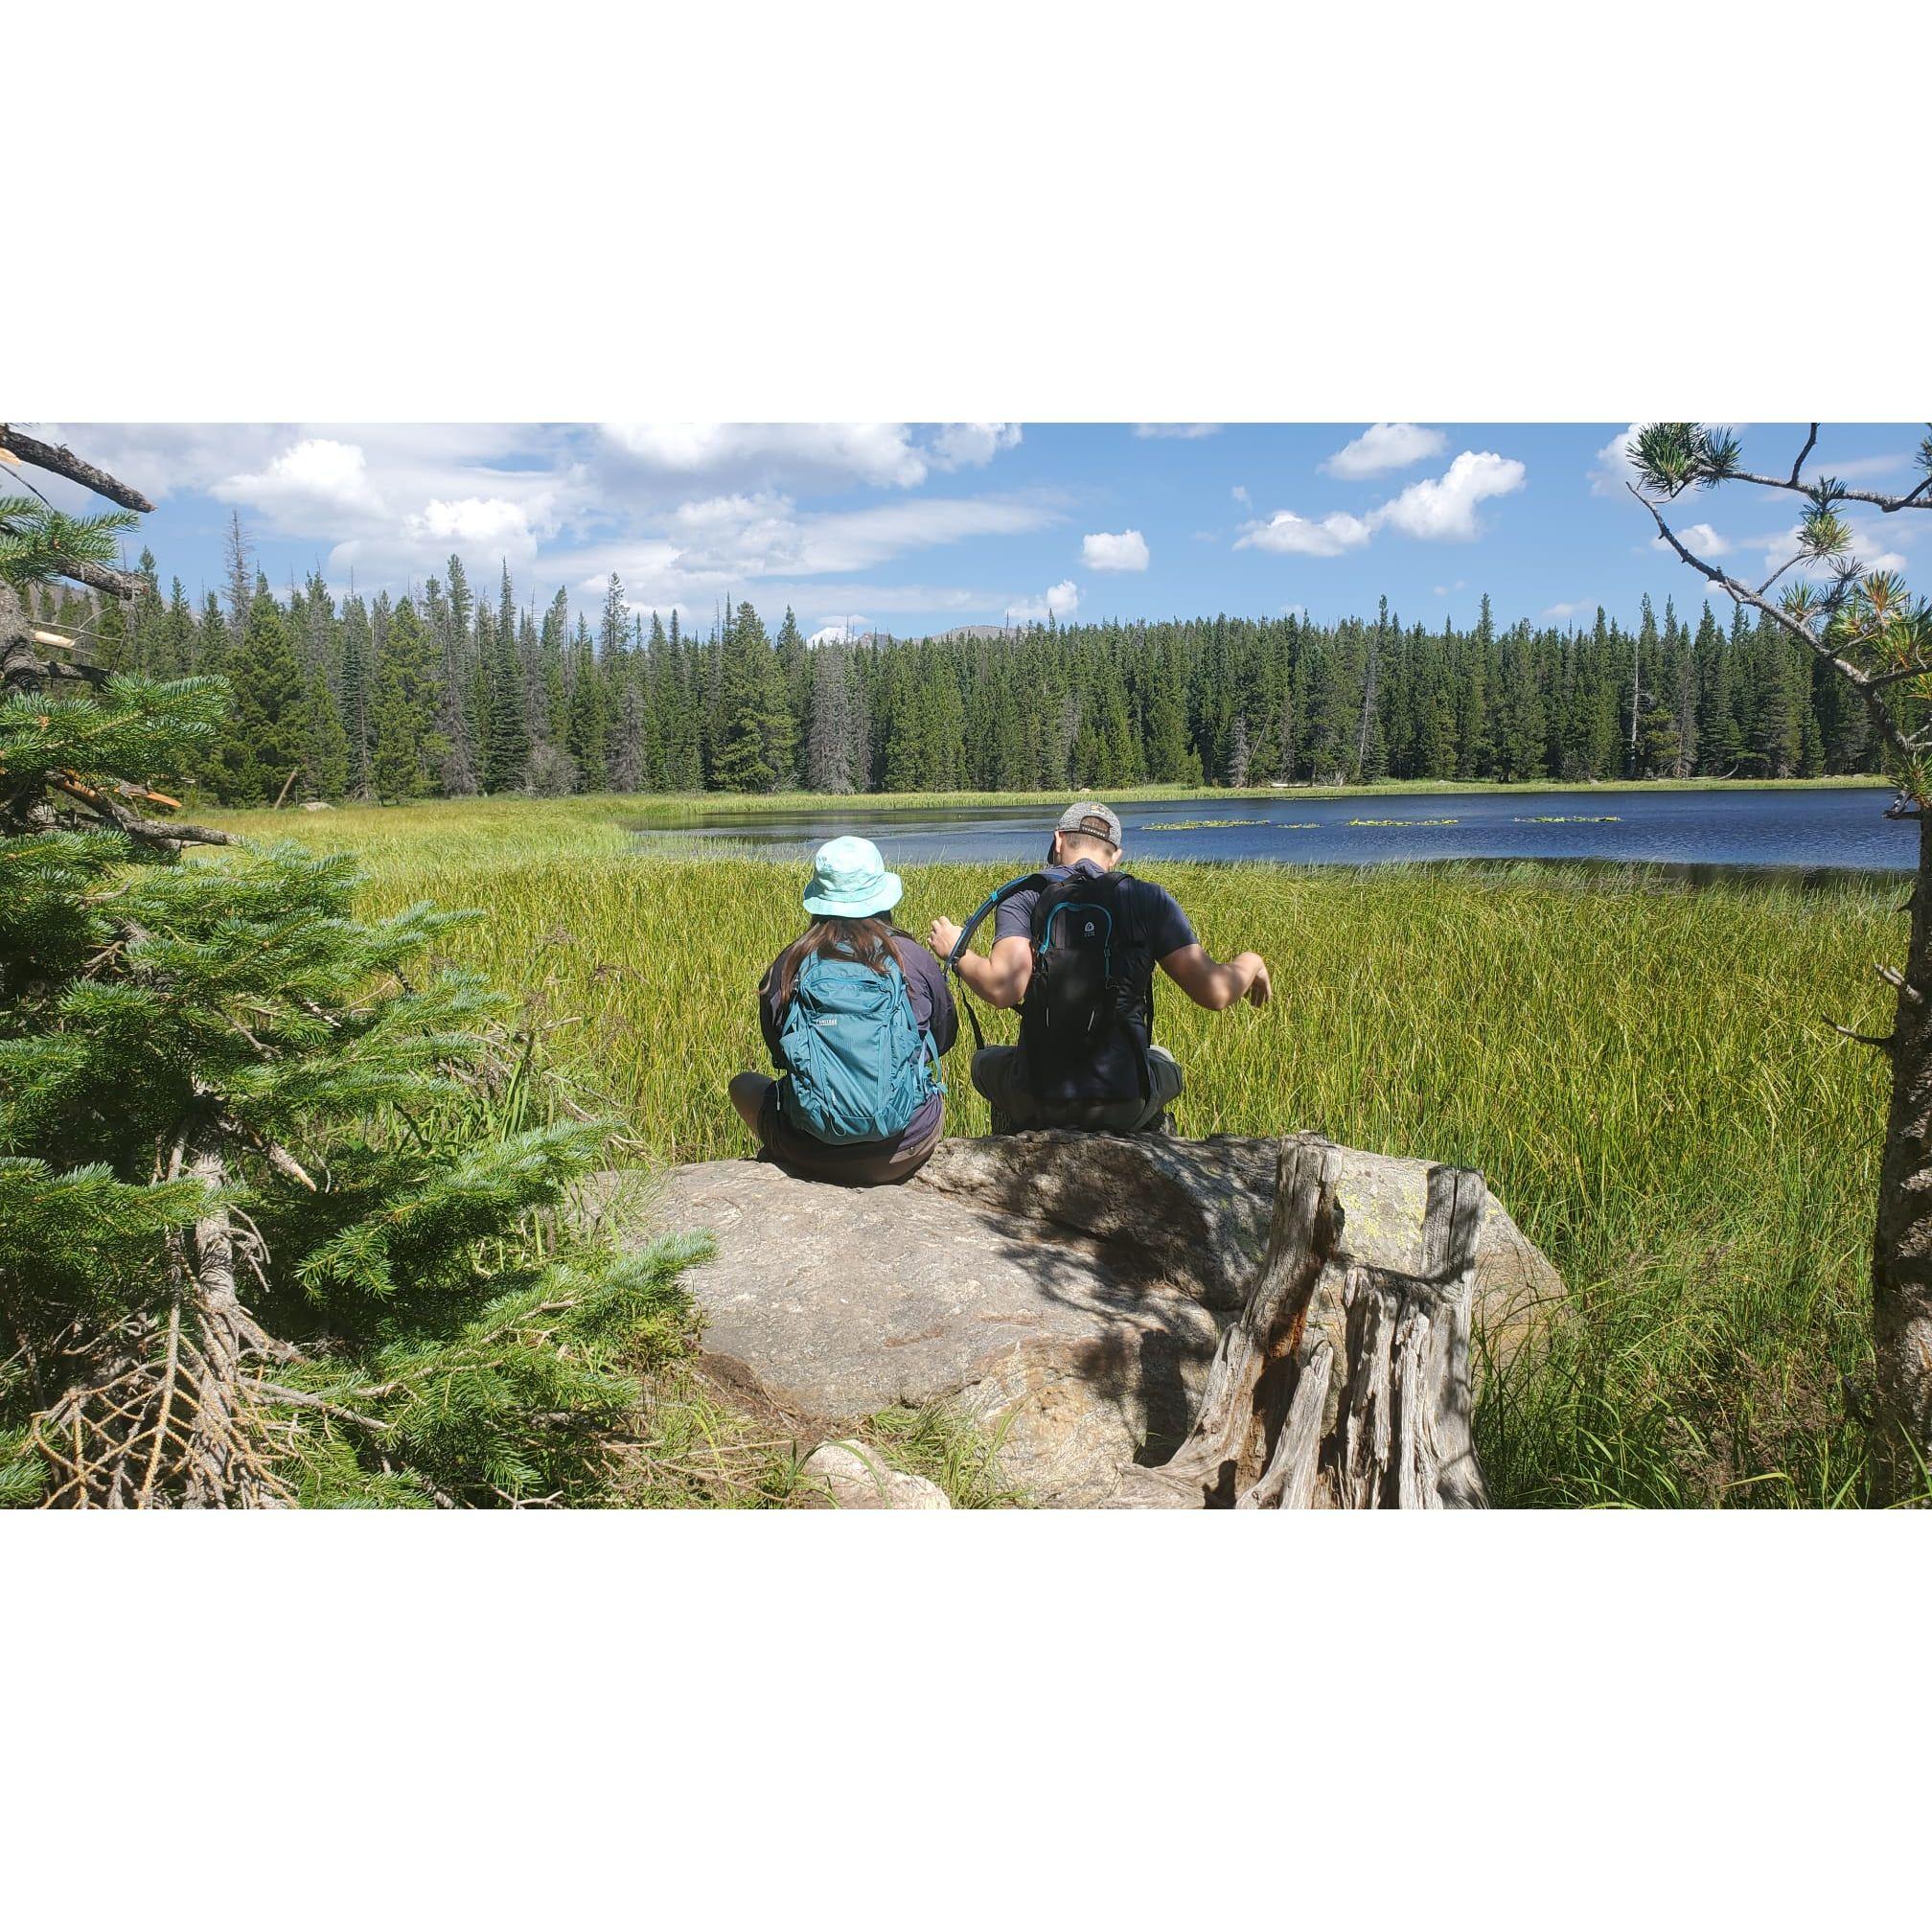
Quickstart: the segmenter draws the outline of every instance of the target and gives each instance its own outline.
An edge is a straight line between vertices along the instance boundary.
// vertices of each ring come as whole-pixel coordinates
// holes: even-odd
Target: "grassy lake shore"
[[[1275,966],[1277,1000],[1214,1017],[1166,998],[1157,1024],[1189,1072],[1177,1124],[1188,1136],[1317,1129],[1349,1144],[1478,1166],[1570,1283],[1575,1312],[1543,1359],[1484,1381],[1480,1446],[1498,1502],[1517,1506],[1855,1503],[1865,1499],[1862,1443],[1846,1393],[1869,1373],[1867,1255],[1885,1090],[1877,1058],[1830,1035],[1819,1015],[1879,1031],[1887,1000],[1870,966],[1898,949],[1901,884],[1884,876],[1812,888],[1732,880],[1698,888],[1638,867],[1576,874],[1511,862],[1341,868],[1138,862],[1178,894],[1211,950],[1260,949]],[[750,989],[765,961],[800,924],[796,865],[641,853],[632,836],[645,810],[719,809],[720,800],[599,799],[488,801],[223,817],[233,830],[351,851],[367,869],[372,911],[424,898],[484,911],[449,949],[525,998],[530,1015],[632,1122],[641,1158],[673,1162],[740,1154],[748,1146],[722,1093],[730,1070],[763,1063]],[[997,866],[907,866],[906,924],[967,910],[1000,876]],[[984,1133],[987,1116],[957,1054],[949,1066],[948,1131]],[[744,803],[795,809],[798,795]]]

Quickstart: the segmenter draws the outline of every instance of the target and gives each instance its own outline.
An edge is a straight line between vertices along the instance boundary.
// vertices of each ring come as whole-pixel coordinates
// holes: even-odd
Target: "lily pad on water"
[[[1150,821],[1138,828],[1142,831],[1159,832],[1173,832],[1257,826],[1269,822],[1258,818],[1202,818],[1177,821]]]

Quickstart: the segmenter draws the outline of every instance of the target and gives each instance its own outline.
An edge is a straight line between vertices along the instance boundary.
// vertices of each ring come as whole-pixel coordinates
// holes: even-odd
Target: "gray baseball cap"
[[[1104,803],[1077,801],[1068,807],[1059,819],[1056,828],[1059,833],[1083,835],[1106,840],[1117,850],[1123,846],[1121,822],[1115,812]]]

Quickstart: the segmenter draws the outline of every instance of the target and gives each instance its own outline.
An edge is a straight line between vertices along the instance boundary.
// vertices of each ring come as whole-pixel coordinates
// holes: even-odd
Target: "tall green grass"
[[[1274,967],[1275,1003],[1208,1016],[1166,988],[1156,1027],[1188,1070],[1176,1122],[1189,1136],[1316,1129],[1348,1144],[1476,1165],[1569,1282],[1574,1312],[1539,1357],[1484,1377],[1479,1441],[1494,1492],[1506,1504],[1832,1504],[1865,1500],[1862,1436],[1848,1394],[1869,1372],[1867,1259],[1885,1093],[1877,1057],[1828,1033],[1820,1015],[1879,1032],[1887,999],[1870,969],[1902,941],[1899,882],[1687,886],[1637,871],[1576,874],[1526,866],[1308,868],[1166,863],[1136,855],[1136,869],[1175,891],[1211,951],[1261,950]],[[512,801],[228,821],[354,850],[369,869],[372,910],[425,898],[486,912],[455,943],[463,957],[517,990],[634,1125],[640,1154],[694,1161],[748,1151],[723,1085],[736,1068],[763,1065],[752,989],[768,959],[802,926],[797,867],[756,860],[644,855],[608,809]],[[999,866],[909,866],[901,918],[917,933],[937,911],[962,916],[1001,875]],[[949,1063],[948,1131],[982,1134],[989,1124],[959,1050]],[[995,1016],[989,1037],[1012,1038],[1011,1016]]]

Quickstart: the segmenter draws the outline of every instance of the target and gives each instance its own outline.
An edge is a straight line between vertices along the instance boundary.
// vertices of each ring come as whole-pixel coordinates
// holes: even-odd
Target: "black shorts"
[[[875,1145],[861,1143],[833,1146],[805,1135],[783,1116],[777,1081],[769,1088],[760,1110],[757,1132],[764,1157],[801,1178],[858,1186],[892,1184],[909,1178],[925,1163],[944,1135],[943,1108],[929,1131],[917,1139],[906,1138]]]

